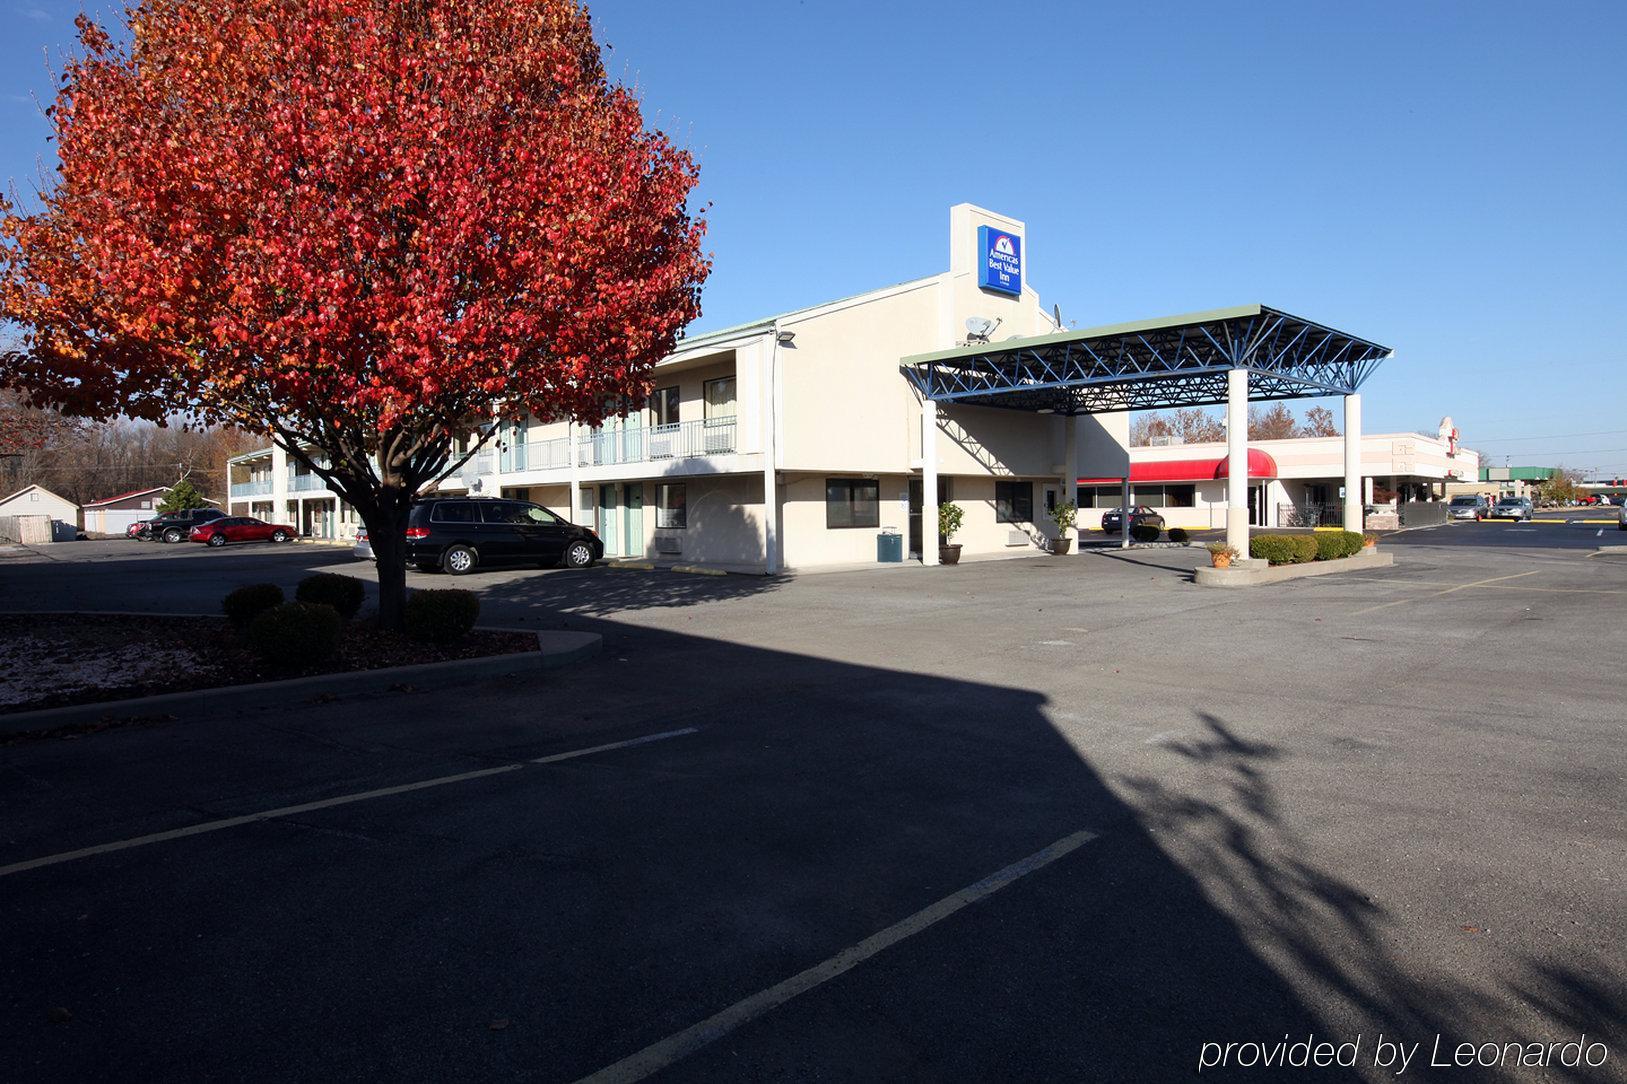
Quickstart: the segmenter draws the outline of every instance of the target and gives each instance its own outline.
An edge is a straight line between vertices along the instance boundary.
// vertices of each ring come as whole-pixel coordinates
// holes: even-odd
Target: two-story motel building
[[[879,530],[898,530],[910,553],[921,553],[921,399],[900,371],[900,358],[961,342],[968,316],[999,320],[999,338],[1056,331],[1031,285],[1012,296],[978,288],[976,243],[980,226],[1023,238],[1024,224],[963,203],[951,210],[951,259],[947,272],[686,339],[655,367],[652,396],[645,407],[591,429],[564,421],[508,426],[439,489],[529,499],[599,531],[609,556],[663,558],[755,571],[874,561]],[[1055,533],[1043,510],[1066,489],[1065,428],[1078,424],[1100,463],[1113,467],[1125,457],[1126,416],[1073,420],[965,406],[939,411],[938,494],[965,509],[965,525],[955,539],[970,553],[1034,553]],[[330,538],[350,537],[361,522],[321,481],[274,447],[236,457],[230,462],[231,511],[292,522],[305,534]]]
[[[1358,384],[1388,349],[1258,306],[1104,329],[1112,339],[1060,330],[1022,273],[1030,255],[1023,223],[965,203],[951,208],[948,271],[686,339],[655,367],[648,403],[593,428],[557,420],[508,425],[439,490],[529,499],[599,531],[609,557],[637,557],[762,572],[875,562],[879,532],[898,531],[906,552],[936,564],[936,508],[952,499],[966,514],[956,541],[968,555],[1024,554],[1044,550],[1055,532],[1045,510],[1077,495],[1079,477],[1129,479],[1128,410],[1169,403],[1224,402],[1235,415],[1250,399],[1346,393],[1346,466],[1360,440]],[[272,448],[233,458],[229,465],[232,512],[291,522],[308,536],[352,537],[360,521],[321,481]],[[961,355],[999,352],[990,377]],[[1227,337],[1245,327],[1259,339],[1246,355]],[[1027,353],[1039,367],[1012,378],[1008,362]],[[1245,544],[1250,517],[1240,514],[1224,524]],[[1096,357],[1091,343],[1115,342],[1120,360]],[[1140,342],[1159,360],[1135,372]],[[962,389],[927,395],[936,379]],[[1224,491],[1241,510],[1246,489]],[[1148,399],[1149,389],[1167,389],[1176,397]],[[1069,350],[1067,365],[1055,360],[1059,341]],[[1095,525],[1083,508],[1079,526]]]

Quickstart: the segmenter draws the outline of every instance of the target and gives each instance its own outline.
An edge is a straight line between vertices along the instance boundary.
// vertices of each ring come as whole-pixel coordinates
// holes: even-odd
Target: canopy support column
[[[939,564],[939,543],[938,466],[936,450],[937,414],[936,402],[929,398],[923,400],[921,429],[922,467],[921,558],[923,565],[932,566]]]
[[[1128,549],[1130,545],[1130,529],[1132,508],[1130,502],[1131,496],[1130,479],[1127,475],[1121,479],[1122,490],[1120,507],[1121,511],[1121,549]]]
[[[1077,510],[1078,497],[1079,458],[1078,454],[1080,417],[1068,416],[1063,419],[1065,427],[1065,438],[1064,463],[1065,475],[1062,488],[1064,501]]]
[[[1226,542],[1244,558],[1249,557],[1249,521],[1247,504],[1248,474],[1248,371],[1241,367],[1228,370],[1226,415],[1228,456]]]
[[[1349,394],[1344,397],[1344,481],[1343,526],[1346,531],[1360,532],[1364,530],[1363,501],[1364,493],[1361,470],[1361,399],[1359,394]]]

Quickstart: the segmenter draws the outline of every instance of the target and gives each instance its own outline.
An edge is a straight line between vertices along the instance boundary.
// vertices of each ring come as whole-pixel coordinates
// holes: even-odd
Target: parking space
[[[0,872],[0,1023],[26,1076],[96,1077],[113,1064],[144,1076],[364,1076],[661,1079],[1166,1078],[1189,1073],[1202,1041],[1317,1035],[1553,1039],[1618,1030],[1627,1004],[1617,860],[1627,836],[1617,689],[1599,678],[1623,655],[1627,562],[1557,545],[1464,546],[1499,529],[1467,526],[1398,535],[1396,567],[1245,592],[1204,591],[1187,582],[1199,550],[1135,550],[930,569],[906,567],[778,580],[615,571],[467,576],[492,618],[602,630],[607,650],[595,664],[526,681],[289,706],[280,712],[166,724],[0,748],[0,867],[115,843],[104,852]],[[0,564],[0,599],[97,598],[100,608],[153,604],[170,573],[213,602],[238,575],[294,581],[309,568],[345,566],[344,550],[274,549]]]

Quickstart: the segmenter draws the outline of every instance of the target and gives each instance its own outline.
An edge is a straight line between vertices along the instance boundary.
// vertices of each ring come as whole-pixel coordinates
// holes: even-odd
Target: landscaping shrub
[[[414,639],[440,644],[451,643],[465,636],[473,629],[479,613],[479,601],[471,591],[456,589],[421,589],[413,591],[406,601],[404,616],[406,633]]]
[[[1157,542],[1163,530],[1155,525],[1143,522],[1137,522],[1131,528],[1131,536],[1134,541],[1144,543]]]
[[[324,662],[337,652],[344,623],[337,611],[331,606],[296,601],[279,605],[260,613],[248,627],[247,638],[250,648],[271,666],[287,669],[298,669]]]
[[[222,601],[222,608],[229,621],[235,628],[244,629],[262,612],[282,604],[285,600],[284,591],[275,584],[264,583],[243,586],[227,594]]]
[[[1317,545],[1316,560],[1332,560],[1346,558],[1360,551],[1363,543],[1362,535],[1353,532],[1339,531],[1337,532],[1320,532],[1315,537]]]
[[[355,616],[365,599],[365,585],[360,579],[333,573],[318,573],[303,579],[296,588],[296,600],[303,602],[332,607],[343,620],[348,620]]]
[[[1272,565],[1303,563],[1316,559],[1318,551],[1317,537],[1312,535],[1280,535],[1258,535],[1250,539],[1250,557],[1257,559],[1265,559]]]
[[[1169,528],[1168,534],[1169,542],[1183,544],[1188,542],[1190,537],[1189,533],[1186,529],[1178,527]]]

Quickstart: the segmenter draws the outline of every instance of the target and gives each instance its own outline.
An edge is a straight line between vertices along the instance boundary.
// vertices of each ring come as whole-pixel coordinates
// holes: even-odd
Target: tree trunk
[[[409,503],[385,501],[381,507],[370,509],[359,509],[368,532],[369,543],[375,556],[379,595],[379,624],[382,629],[400,631],[403,627],[406,586],[405,582],[406,562],[405,532],[410,508]]]

